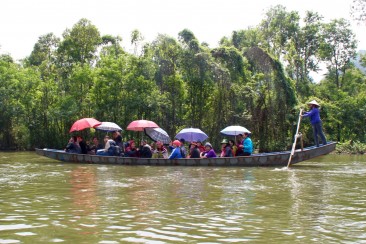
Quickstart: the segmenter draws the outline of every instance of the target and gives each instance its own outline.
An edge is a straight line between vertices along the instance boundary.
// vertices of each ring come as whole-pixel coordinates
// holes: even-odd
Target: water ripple
[[[274,170],[270,168],[210,168],[188,167],[136,167],[87,165],[54,163],[54,161],[28,159],[0,162],[0,232],[2,237],[0,243],[47,243],[54,242],[77,243],[181,243],[244,243],[248,242],[299,243],[364,243],[366,223],[365,218],[366,188],[366,163],[355,160],[338,162],[325,161],[328,157],[324,157],[315,166],[313,162],[293,167],[289,170]],[[10,160],[2,157],[0,152],[0,160]]]

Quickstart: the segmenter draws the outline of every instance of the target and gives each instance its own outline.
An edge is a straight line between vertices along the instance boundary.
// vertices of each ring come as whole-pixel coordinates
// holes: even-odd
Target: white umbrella
[[[240,134],[247,133],[252,133],[249,130],[242,126],[229,126],[220,131],[222,134],[232,136],[236,136]]]
[[[95,127],[95,129],[111,132],[112,131],[122,131],[122,128],[115,123],[113,122],[102,122],[101,124]]]

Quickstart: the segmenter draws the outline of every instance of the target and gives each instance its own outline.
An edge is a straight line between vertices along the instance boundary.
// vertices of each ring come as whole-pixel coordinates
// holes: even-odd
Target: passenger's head
[[[92,140],[94,144],[98,144],[99,142],[98,138],[94,136]]]
[[[206,141],[205,146],[206,151],[208,151],[212,149],[213,148],[211,144],[208,142],[207,143]]]
[[[176,141],[173,141],[172,145],[175,147],[180,147],[181,143],[179,140],[174,140]]]
[[[197,142],[193,141],[193,143],[192,141],[190,145],[193,149],[193,147],[197,147]]]
[[[115,138],[121,135],[120,132],[116,131],[115,130],[112,134],[112,137]]]
[[[235,144],[234,140],[230,139],[232,140],[229,140],[229,145],[231,146],[235,145]]]
[[[110,138],[110,137],[106,135],[104,138],[104,142],[107,142]]]
[[[182,146],[185,142],[185,139],[182,138],[179,140],[181,144]]]

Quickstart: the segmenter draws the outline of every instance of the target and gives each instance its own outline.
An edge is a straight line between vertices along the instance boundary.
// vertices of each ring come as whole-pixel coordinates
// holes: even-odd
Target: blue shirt
[[[175,147],[177,148],[174,148],[171,154],[168,159],[178,159],[182,158],[181,151],[180,152],[180,147]]]
[[[252,140],[248,137],[246,137],[243,141],[243,151],[247,153],[250,153],[250,155],[253,151],[253,145]]]
[[[309,112],[305,112],[303,115],[303,117],[310,117],[310,121],[313,126],[315,124],[321,122],[319,110],[318,108],[312,108]]]

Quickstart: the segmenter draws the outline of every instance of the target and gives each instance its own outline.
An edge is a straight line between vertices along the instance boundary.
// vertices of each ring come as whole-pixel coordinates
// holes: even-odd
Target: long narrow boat
[[[240,157],[217,158],[201,159],[172,159],[174,160],[164,159],[119,157],[113,156],[104,156],[81,154],[71,154],[60,150],[50,149],[36,149],[36,154],[53,159],[65,162],[97,164],[135,165],[167,166],[200,166],[227,167],[231,166],[242,167],[273,166],[287,166],[291,152],[287,151],[271,153],[265,153],[253,154],[252,156]],[[323,145],[319,147],[314,147],[314,146],[296,150],[292,157],[291,164],[295,164],[307,160],[330,153],[335,150],[336,142],[330,142],[326,145]]]

